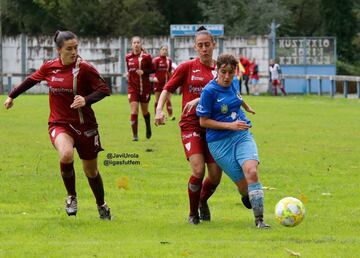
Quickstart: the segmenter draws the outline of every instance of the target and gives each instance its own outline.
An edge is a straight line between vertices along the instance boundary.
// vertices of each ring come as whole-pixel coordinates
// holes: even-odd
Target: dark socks
[[[69,163],[64,163],[60,162],[60,166],[62,178],[66,189],[69,196],[76,196],[75,183],[75,174],[73,164],[73,162]]]
[[[104,189],[102,179],[100,173],[98,172],[97,176],[93,178],[88,177],[88,181],[91,188],[95,197],[97,205],[100,206],[104,204],[105,203],[104,198]]]
[[[144,115],[145,122],[146,126],[146,137],[147,139],[151,138],[152,133],[151,130],[150,117],[150,113],[148,113]]]

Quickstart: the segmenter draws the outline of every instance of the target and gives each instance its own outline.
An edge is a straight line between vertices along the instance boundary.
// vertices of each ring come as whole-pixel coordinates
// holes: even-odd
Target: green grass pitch
[[[81,168],[80,160],[76,154],[75,163],[79,209],[77,217],[68,217],[64,210],[65,191],[60,175],[57,154],[51,145],[47,131],[48,100],[46,95],[25,95],[17,98],[13,109],[0,111],[0,257],[285,257],[300,255],[304,257],[357,257],[360,250],[360,195],[359,191],[360,173],[360,101],[352,99],[332,99],[328,97],[306,96],[270,97],[245,97],[246,101],[254,108],[257,114],[248,116],[253,122],[253,134],[258,145],[261,162],[259,169],[262,184],[273,189],[265,191],[265,220],[272,226],[271,230],[263,231],[255,228],[252,213],[243,206],[233,183],[224,175],[218,189],[209,202],[213,221],[195,226],[187,224],[188,207],[187,186],[190,170],[183,152],[177,122],[179,117],[181,99],[178,95],[172,98],[177,121],[168,121],[164,127],[153,127],[153,136],[150,141],[145,139],[144,119],[139,115],[139,142],[132,142],[129,118],[129,108],[126,96],[113,95],[94,105],[101,135],[101,141],[105,151],[99,154],[99,167],[105,185],[106,199],[115,218],[111,221],[99,221],[94,199]],[[286,196],[292,196],[303,200],[307,211],[306,218],[299,226],[292,228],[283,227],[274,220],[274,208],[277,201]],[[104,166],[108,153],[136,155],[125,159],[141,164]],[[118,188],[118,181],[128,177],[128,189]],[[153,99],[150,105],[153,119]],[[124,158],[114,158],[115,162]]]

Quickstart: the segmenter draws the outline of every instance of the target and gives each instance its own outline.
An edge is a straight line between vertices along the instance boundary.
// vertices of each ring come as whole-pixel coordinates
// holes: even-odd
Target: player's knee
[[[247,176],[248,182],[249,182],[253,183],[258,181],[258,176],[257,169],[254,165],[254,167],[250,167],[247,172]]]
[[[195,177],[199,178],[203,178],[205,173],[205,167],[203,165],[199,164],[200,165],[194,164],[192,166],[192,173]]]
[[[95,178],[98,174],[99,173],[97,169],[85,169],[84,167],[84,172],[87,177],[90,178]]]
[[[65,163],[69,163],[73,162],[73,150],[71,149],[66,149],[68,150],[64,150],[60,152],[60,158],[61,162]]]

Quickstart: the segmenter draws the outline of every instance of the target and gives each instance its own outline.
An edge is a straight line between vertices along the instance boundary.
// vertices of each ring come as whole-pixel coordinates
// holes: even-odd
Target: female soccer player
[[[183,63],[177,67],[168,83],[165,86],[160,96],[158,105],[156,111],[155,124],[158,125],[164,124],[164,114],[162,110],[166,100],[170,94],[174,92],[180,86],[182,86],[182,108],[183,112],[179,123],[181,130],[181,135],[186,157],[190,163],[191,169],[191,174],[188,185],[188,192],[190,204],[189,224],[200,224],[200,219],[209,221],[211,217],[207,201],[215,190],[221,179],[222,172],[215,162],[210,153],[207,146],[205,136],[205,128],[200,127],[198,116],[197,118],[195,108],[198,103],[201,92],[203,88],[215,75],[215,61],[212,57],[215,46],[215,41],[211,33],[201,26],[196,33],[194,47],[198,54],[197,58]],[[205,163],[207,164],[208,172],[208,176],[203,183],[205,172]],[[198,210],[200,208],[200,218]]]
[[[200,118],[200,125],[207,128],[206,133],[206,138],[210,151],[217,163],[232,180],[237,186],[239,191],[242,196],[242,201],[247,208],[252,208],[255,218],[255,225],[259,228],[270,228],[263,220],[264,195],[262,187],[259,181],[257,168],[259,161],[258,153],[256,144],[249,130],[251,123],[246,117],[240,106],[243,106],[248,112],[255,113],[242,99],[237,81],[233,80],[238,62],[234,56],[227,54],[221,54],[217,60],[217,65],[218,77],[210,82],[204,89],[201,95],[200,101],[197,107],[197,114]]]
[[[151,130],[150,119],[150,114],[148,108],[151,92],[151,86],[149,76],[153,72],[152,65],[152,59],[150,54],[144,52],[142,46],[142,39],[138,36],[134,36],[131,41],[132,52],[126,55],[126,61],[128,73],[128,99],[130,104],[131,114],[130,118],[133,136],[133,141],[138,141],[138,118],[139,102],[142,112],[143,116],[145,120],[146,128],[146,138],[150,139],[152,134]]]
[[[69,31],[56,31],[54,38],[59,57],[53,60],[45,62],[40,69],[27,78],[17,87],[11,91],[4,104],[6,109],[11,108],[15,98],[41,81],[47,81],[49,88],[50,116],[49,117],[49,133],[51,141],[58,153],[60,158],[60,169],[63,180],[68,196],[66,199],[65,209],[68,215],[76,215],[77,211],[77,197],[75,185],[74,156],[74,148],[76,148],[82,163],[85,174],[95,197],[99,214],[101,219],[111,219],[110,209],[104,200],[104,189],[102,179],[97,166],[97,153],[102,150],[99,137],[98,128],[94,112],[91,107],[92,104],[110,95],[109,89],[102,78],[94,67],[82,59],[78,54],[78,40],[76,35]]]
[[[259,94],[258,84],[259,80],[259,70],[258,65],[255,58],[253,58],[251,63],[250,66],[249,70],[250,70],[251,83],[253,90],[253,94],[256,96],[260,95]]]
[[[168,56],[168,47],[164,45],[160,47],[160,54],[159,56],[154,58],[153,61],[153,69],[155,70],[154,83],[155,105],[155,113],[158,102],[159,98],[164,86],[170,78],[172,71],[172,61]],[[171,120],[174,120],[172,106],[171,102],[170,97],[166,100],[166,106],[168,115]]]

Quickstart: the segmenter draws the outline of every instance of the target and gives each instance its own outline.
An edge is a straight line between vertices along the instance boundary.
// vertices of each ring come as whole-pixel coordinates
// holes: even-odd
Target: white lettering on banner
[[[334,64],[335,60],[335,39],[333,38],[279,38],[278,40],[276,52],[279,59],[279,63],[285,65],[297,65],[302,64],[323,65],[327,65]]]

